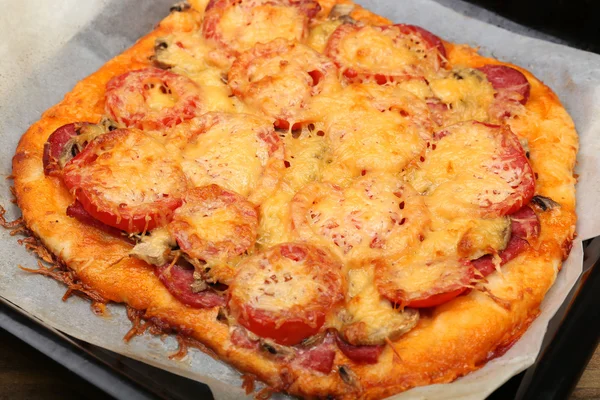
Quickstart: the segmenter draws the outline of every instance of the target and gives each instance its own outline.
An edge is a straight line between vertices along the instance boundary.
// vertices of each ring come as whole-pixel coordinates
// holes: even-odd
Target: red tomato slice
[[[475,213],[482,217],[493,218],[510,214],[518,210],[530,201],[535,191],[534,173],[519,140],[507,125],[500,126],[473,121],[468,121],[452,125],[434,134],[435,146],[426,156],[415,176],[431,185],[424,190],[432,199],[430,206],[435,212],[444,214],[446,218]],[[448,195],[456,196],[456,201],[451,203],[446,201]],[[463,196],[463,188],[469,188]],[[460,152],[463,157],[456,157]]]
[[[380,294],[388,299],[393,303],[409,307],[431,307],[450,300],[466,290],[474,279],[474,269],[470,262],[457,259],[450,257],[431,260],[407,257],[394,262],[378,261],[375,265],[375,282]]]
[[[191,257],[209,262],[215,260],[225,261],[246,251],[253,246],[256,240],[258,221],[258,217],[254,205],[238,194],[223,189],[217,185],[210,185],[191,189],[185,194],[183,205],[175,211],[172,222],[168,226],[169,230],[182,250]]]
[[[453,291],[438,294],[419,300],[414,300],[409,302],[405,307],[418,308],[425,308],[437,306],[447,302],[453,299],[468,289],[466,288],[460,288]]]
[[[259,336],[269,338],[282,345],[296,345],[304,339],[318,333],[324,323],[327,312],[344,298],[343,291],[344,282],[341,273],[341,265],[333,256],[318,247],[301,243],[287,243],[278,245],[244,260],[239,266],[239,271],[230,287],[228,304],[232,314],[240,324]]]
[[[325,52],[343,72],[347,80],[351,82],[373,81],[382,84],[416,78],[421,78],[429,72],[436,71],[442,67],[445,61],[446,53],[443,43],[440,38],[420,27],[404,24],[381,26],[342,24],[332,34],[327,44]]]
[[[205,13],[202,29],[204,37],[215,40],[233,56],[237,56],[241,52],[248,50],[258,43],[266,43],[278,38],[299,41],[305,38],[308,32],[309,20],[315,16],[321,8],[318,2],[313,0],[212,0],[208,3]],[[285,23],[273,25],[273,21],[285,21]],[[232,30],[233,22],[235,20],[235,28]]]
[[[106,113],[116,121],[128,127],[133,127],[141,129],[159,129],[176,125],[206,112],[204,105],[204,95],[200,87],[193,80],[181,75],[156,68],[146,68],[146,69],[131,71],[113,78],[106,84],[105,105]]]
[[[171,156],[163,145],[141,131],[122,129],[104,134],[93,141],[80,153],[67,163],[63,171],[63,178],[66,185],[81,203],[84,209],[95,218],[106,224],[130,233],[148,231],[157,226],[164,225],[170,221],[174,210],[182,204],[182,197],[187,188],[187,180],[178,162]]]
[[[311,98],[325,90],[330,86],[338,86],[337,69],[331,60],[309,47],[302,44],[281,39],[277,39],[266,44],[258,44],[250,50],[241,54],[232,65],[228,77],[228,83],[234,94],[276,120],[275,126],[284,129],[289,128],[290,124],[295,128],[309,121],[302,114]]]
[[[353,184],[344,189],[328,183],[313,183],[306,186],[295,195],[290,205],[290,210],[294,231],[301,240],[322,243],[346,262],[351,261],[362,262],[372,258],[396,256],[418,241],[429,225],[430,220],[428,211],[421,196],[409,185],[399,181],[395,175],[387,174],[368,174],[355,180]]]

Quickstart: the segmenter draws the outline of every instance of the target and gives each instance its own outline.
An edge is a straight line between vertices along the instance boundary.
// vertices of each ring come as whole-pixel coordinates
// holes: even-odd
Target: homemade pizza
[[[576,223],[573,168],[579,143],[573,122],[551,89],[521,67],[481,56],[471,47],[451,43],[407,20],[395,23],[343,0],[199,0],[175,5],[156,29],[80,83],[23,135],[13,159],[15,193],[28,231],[48,250],[46,260],[69,269],[69,284],[100,302],[124,303],[146,323],[193,340],[215,357],[267,385],[269,391],[324,398],[381,398],[419,386],[453,381],[506,352],[527,329],[570,251]]]

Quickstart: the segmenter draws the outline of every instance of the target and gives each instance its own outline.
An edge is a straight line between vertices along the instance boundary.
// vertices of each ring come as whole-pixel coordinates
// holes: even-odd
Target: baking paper
[[[173,0],[138,1],[132,0],[56,0],[23,0],[19,2],[2,1],[3,12],[0,16],[0,127],[0,174],[6,178],[11,172],[11,158],[21,134],[48,108],[58,102],[81,79],[95,71],[109,59],[130,46],[166,15]],[[448,40],[481,47],[481,52],[525,67],[555,90],[575,121],[581,141],[577,172],[580,176],[577,195],[579,220],[578,231],[580,240],[600,235],[600,218],[594,202],[600,197],[599,163],[600,125],[594,111],[600,107],[600,56],[525,36],[538,34],[458,0],[384,0],[378,1],[358,1],[370,10],[396,21],[420,25]],[[22,272],[15,265],[35,266],[35,260],[4,229],[0,231],[0,296],[43,323],[76,338],[184,376],[207,383],[218,399],[243,397],[239,372],[195,349],[182,361],[170,361],[167,356],[177,349],[176,341],[171,337],[162,338],[145,335],[126,344],[121,339],[131,326],[121,305],[108,305],[109,317],[97,317],[90,312],[90,303],[77,297],[61,302],[64,286],[47,278]],[[582,266],[582,246],[577,242],[542,305],[542,312],[519,342],[502,357],[491,361],[483,368],[453,383],[414,389],[394,397],[398,399],[482,399],[505,381],[535,361],[548,322],[580,275]],[[18,210],[9,202],[11,181],[1,179],[0,184],[0,203],[8,209],[8,217],[18,217]],[[476,17],[505,26],[524,35],[519,35],[480,21]],[[553,37],[543,37],[556,42]]]

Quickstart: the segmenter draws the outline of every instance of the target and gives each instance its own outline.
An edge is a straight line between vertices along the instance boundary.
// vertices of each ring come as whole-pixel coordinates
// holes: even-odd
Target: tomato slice
[[[294,196],[290,206],[294,232],[299,238],[310,242],[327,244],[332,251],[345,261],[362,261],[383,256],[390,257],[398,256],[413,243],[417,243],[421,234],[427,229],[430,220],[428,211],[422,198],[411,186],[400,181],[393,174],[368,174],[359,178],[349,187],[345,189],[326,183],[315,183],[307,185]]]
[[[319,2],[312,0],[211,0],[206,9],[202,29],[204,37],[215,40],[233,56],[250,49],[258,43],[267,43],[277,38],[300,41],[306,37],[310,18],[314,17],[320,10]],[[273,24],[273,21],[286,21],[281,23]]]
[[[423,256],[414,255],[390,262],[382,260],[378,260],[375,265],[375,282],[380,294],[388,299],[393,303],[409,307],[429,307],[443,303],[457,296],[469,287],[474,279],[474,268],[470,262],[450,257],[441,257],[431,260],[429,255]]]
[[[437,306],[447,302],[453,299],[466,291],[468,288],[464,287],[449,292],[436,294],[429,297],[423,299],[410,301],[406,305],[407,307],[416,308],[425,308]]]
[[[272,123],[269,119],[247,114],[208,113],[196,119],[197,129],[186,131],[180,145],[183,157],[182,166],[187,176],[194,186],[205,186],[215,184],[246,197],[254,204],[260,204],[276,187],[284,171],[284,148],[279,136],[275,133]],[[179,139],[174,138],[171,143]]]
[[[372,81],[381,84],[422,77],[441,68],[444,63],[446,53],[443,43],[440,38],[422,28],[404,24],[380,26],[362,25],[355,25],[346,23],[339,26],[330,37],[325,50],[325,54],[330,57],[343,72],[346,79],[351,82],[359,82]]]
[[[341,274],[341,264],[331,254],[320,248],[305,243],[285,243],[273,247],[246,259],[239,266],[239,271],[230,287],[228,304],[232,314],[240,324],[259,336],[272,339],[281,345],[294,345],[319,332],[324,322],[327,311],[344,299],[343,292],[344,281]]]
[[[204,95],[200,87],[192,80],[182,75],[156,68],[147,68],[145,69],[131,71],[113,78],[106,84],[105,105],[106,113],[119,123],[129,127],[151,130],[174,126],[184,121],[200,115],[206,112],[204,104]]]
[[[232,258],[243,253],[252,247],[256,241],[258,218],[254,205],[238,194],[223,189],[216,185],[193,188],[185,194],[183,205],[176,210],[168,228],[182,250],[191,257],[206,261],[210,264],[217,262],[226,262]]]
[[[173,158],[162,144],[139,130],[121,129],[101,135],[93,141],[80,153],[65,165],[63,176],[65,184],[90,215],[108,225],[132,233],[148,231],[155,227],[167,224],[170,220],[174,210],[182,204],[182,197],[187,188],[187,180],[177,160]]]
[[[337,69],[331,60],[305,45],[281,39],[277,39],[266,44],[258,44],[250,50],[241,54],[232,65],[228,77],[228,83],[234,93],[246,102],[276,120],[275,126],[286,130],[292,124],[293,130],[303,123],[309,122],[309,117],[302,112],[307,108],[312,97],[322,92],[338,86]]]
[[[420,168],[410,175],[409,180],[418,191],[427,195],[426,201],[432,212],[447,219],[463,216],[475,215],[487,218],[495,218],[513,213],[529,202],[534,195],[535,187],[534,173],[519,140],[509,127],[487,124],[475,121],[468,121],[452,125],[440,132],[434,134],[434,145],[419,164]]]

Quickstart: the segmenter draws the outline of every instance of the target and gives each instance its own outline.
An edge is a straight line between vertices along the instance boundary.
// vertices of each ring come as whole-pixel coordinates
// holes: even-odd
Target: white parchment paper
[[[56,0],[22,0],[18,2],[0,1],[4,12],[0,16],[0,106],[0,177],[11,174],[11,157],[22,133],[48,108],[56,103],[80,80],[131,45],[163,17],[174,0],[137,1],[133,0]],[[473,15],[496,23],[499,18],[457,0],[358,0],[360,4],[395,21],[420,25],[449,40],[481,47],[481,52],[526,67],[556,91],[575,121],[580,136],[581,148],[578,158],[578,214],[585,217],[579,219],[578,231],[580,240],[600,235],[600,211],[594,204],[600,196],[600,137],[600,122],[594,111],[600,107],[600,56],[510,32],[464,15]],[[96,317],[90,311],[88,302],[75,297],[62,303],[63,286],[49,279],[24,273],[16,268],[17,264],[33,266],[35,260],[4,231],[0,229],[0,296],[46,324],[76,338],[170,371],[208,384],[217,398],[242,398],[241,381],[236,370],[194,349],[184,361],[172,361],[166,356],[177,348],[174,338],[163,339],[146,335],[125,344],[121,339],[130,326],[122,306],[109,304],[110,317]],[[508,379],[533,363],[537,355],[548,323],[581,273],[583,251],[578,241],[542,305],[542,312],[520,341],[503,356],[488,363],[484,368],[453,383],[413,389],[394,398],[401,399],[482,399]],[[15,218],[19,211],[9,203],[9,181],[1,179],[0,184],[0,201]],[[503,23],[513,30],[527,34],[532,34],[518,25]]]

